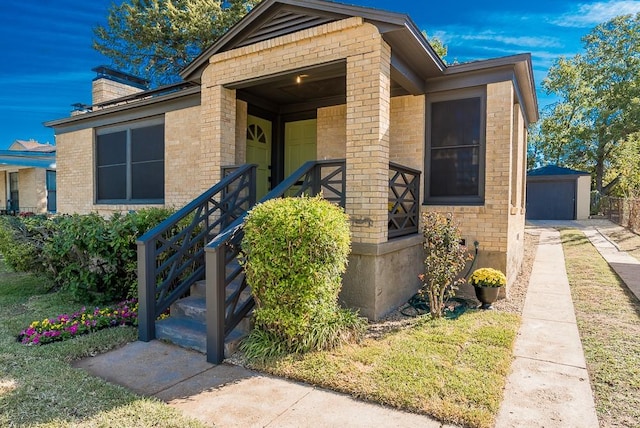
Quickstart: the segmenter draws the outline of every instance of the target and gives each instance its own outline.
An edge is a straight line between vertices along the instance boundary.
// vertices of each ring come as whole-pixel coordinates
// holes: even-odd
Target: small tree
[[[418,275],[423,283],[420,293],[428,296],[429,301],[430,313],[433,318],[439,318],[443,316],[444,304],[444,299],[454,295],[457,285],[464,282],[464,278],[457,278],[469,259],[469,253],[465,246],[461,244],[461,235],[458,227],[453,221],[451,214],[445,215],[439,213],[429,212],[423,214],[423,229],[425,256],[425,273]]]

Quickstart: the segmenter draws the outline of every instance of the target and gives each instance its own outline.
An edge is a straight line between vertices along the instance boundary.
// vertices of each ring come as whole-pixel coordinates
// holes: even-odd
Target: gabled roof
[[[588,172],[576,170],[555,165],[549,165],[528,171],[527,176],[549,176],[572,175],[590,175],[590,173]]]
[[[441,74],[446,66],[426,40],[418,28],[408,15],[365,7],[348,5],[324,0],[264,0],[256,6],[239,22],[181,71],[181,77],[185,80],[198,80],[210,57],[218,53],[320,25],[352,17],[359,17],[378,27],[383,37],[392,47],[392,51],[426,78]]]
[[[14,151],[42,152],[54,152],[56,149],[56,147],[48,143],[44,144],[38,142],[34,140],[15,140],[10,146],[7,150]]]

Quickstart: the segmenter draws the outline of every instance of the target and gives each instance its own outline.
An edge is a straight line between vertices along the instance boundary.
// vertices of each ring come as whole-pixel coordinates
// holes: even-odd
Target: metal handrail
[[[137,239],[138,262],[139,314],[139,339],[146,342],[155,338],[155,320],[173,303],[185,294],[194,283],[204,278],[205,273],[204,246],[236,219],[239,213],[244,213],[255,204],[256,165],[247,164],[239,167],[232,173],[161,223]]]

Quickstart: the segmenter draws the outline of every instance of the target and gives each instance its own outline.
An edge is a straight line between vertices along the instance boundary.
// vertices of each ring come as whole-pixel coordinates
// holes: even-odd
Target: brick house
[[[421,211],[452,212],[459,221],[467,244],[479,242],[478,266],[491,266],[505,271],[510,282],[516,277],[523,257],[527,125],[539,119],[530,54],[524,54],[455,65],[444,65],[408,15],[319,0],[265,0],[180,73],[184,83],[145,92],[121,73],[116,80],[105,71],[94,82],[94,102],[84,113],[47,123],[56,130],[58,153],[58,211],[76,213],[125,211],[151,205],[181,207],[221,180],[223,166],[257,163],[257,196],[262,196],[308,160],[345,160],[345,208],[352,221],[352,254],[342,293],[345,304],[360,308],[361,313],[375,320],[406,300],[420,287],[417,277],[422,268],[422,238],[417,228],[403,236],[390,232],[390,165],[399,165],[421,174],[418,206]],[[122,86],[119,98],[113,100],[104,86]]]
[[[56,212],[56,147],[49,144],[42,144],[33,140],[15,140],[7,150],[0,150],[0,214],[16,214],[21,212],[44,213]]]

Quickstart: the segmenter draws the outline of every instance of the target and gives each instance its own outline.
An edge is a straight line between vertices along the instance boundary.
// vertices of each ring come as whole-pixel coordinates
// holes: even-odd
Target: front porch
[[[256,165],[247,165],[225,168],[222,181],[138,240],[138,258],[140,305],[139,326],[141,340],[148,341],[157,337],[156,326],[158,317],[179,300],[188,294],[193,303],[202,308],[201,323],[187,322],[195,331],[180,335],[193,338],[188,345],[207,353],[209,360],[219,362],[224,358],[224,341],[250,312],[254,303],[239,260],[242,256],[243,221],[246,213],[256,202]],[[354,244],[349,269],[344,278],[342,301],[346,306],[360,309],[362,315],[375,320],[403,302],[416,290],[417,274],[421,267],[421,236],[417,234],[419,225],[420,172],[391,163],[388,168],[387,231],[397,237],[383,246]],[[346,185],[346,160],[308,162],[268,193],[262,200],[285,196],[318,195],[344,207],[348,197]]]

